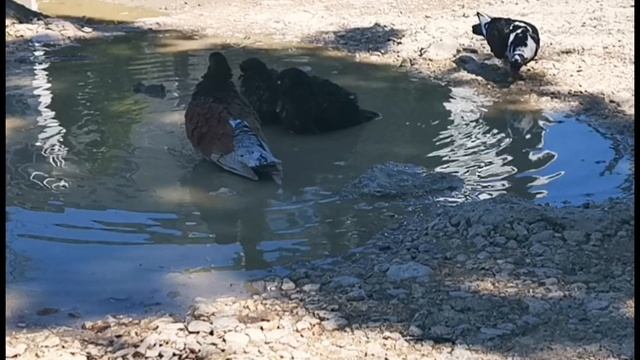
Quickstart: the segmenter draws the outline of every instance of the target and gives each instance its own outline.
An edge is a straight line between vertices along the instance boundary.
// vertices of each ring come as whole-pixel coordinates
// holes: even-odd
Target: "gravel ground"
[[[15,332],[6,336],[7,358],[122,359],[140,358],[163,359],[367,359],[465,359],[542,358],[633,359],[634,283],[634,204],[632,196],[595,205],[557,208],[536,205],[509,197],[445,206],[419,198],[394,200],[407,205],[408,213],[399,215],[396,223],[372,237],[366,245],[341,258],[292,265],[287,279],[271,278],[246,285],[255,295],[250,299],[197,299],[187,315],[142,318],[112,317],[84,325],[82,329],[56,328]],[[633,2],[608,0],[542,2],[538,1],[493,2],[343,1],[236,1],[231,7],[222,2],[113,0],[167,11],[168,16],[119,27],[76,26],[65,22],[18,24],[7,21],[6,39],[12,42],[5,50],[10,61],[28,61],[23,40],[39,36],[41,41],[63,43],[79,38],[108,35],[136,28],[175,29],[224,38],[246,45],[279,41],[322,45],[353,53],[362,61],[393,63],[417,74],[451,84],[466,84],[496,97],[526,98],[546,110],[564,109],[588,116],[599,128],[617,138],[625,154],[632,154],[634,146]],[[540,27],[543,46],[539,59],[525,69],[526,81],[510,84],[492,67],[487,45],[470,34],[476,10],[528,20]]]

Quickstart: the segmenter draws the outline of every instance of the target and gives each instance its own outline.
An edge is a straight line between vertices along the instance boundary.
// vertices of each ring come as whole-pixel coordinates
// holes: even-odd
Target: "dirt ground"
[[[207,359],[317,359],[387,359],[552,359],[556,358],[633,359],[634,279],[633,235],[634,218],[632,197],[597,205],[554,209],[505,198],[465,205],[456,211],[424,207],[372,238],[367,247],[331,264],[296,264],[288,279],[272,279],[252,286],[256,295],[250,300],[199,300],[187,317],[134,320],[113,317],[96,323],[87,323],[84,329],[55,329],[14,333],[7,338],[7,351],[15,358],[114,359],[118,358]],[[548,111],[561,109],[587,115],[602,130],[617,138],[627,155],[634,150],[634,4],[630,1],[606,0],[568,1],[440,1],[380,0],[371,2],[351,0],[311,1],[307,0],[235,1],[111,0],[119,4],[141,6],[164,12],[166,16],[135,21],[129,27],[180,30],[203,36],[224,38],[240,45],[275,42],[321,45],[352,53],[362,60],[396,64],[411,72],[449,84],[464,84],[483,90],[491,96],[523,98]],[[525,80],[513,84],[492,67],[487,44],[471,33],[476,11],[527,20],[540,28],[542,49],[537,59],[524,68]],[[30,38],[44,32],[63,40],[98,36],[95,30],[58,23],[54,25],[9,25],[7,40]],[[19,46],[6,49],[8,57],[20,58]]]

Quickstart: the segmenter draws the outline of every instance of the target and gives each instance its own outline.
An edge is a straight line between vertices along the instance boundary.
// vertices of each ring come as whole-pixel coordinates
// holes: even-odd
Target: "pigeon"
[[[280,185],[282,177],[282,162],[274,156],[268,146],[261,129],[258,115],[247,101],[240,94],[232,81],[232,71],[224,55],[219,52],[214,52],[209,55],[209,64],[206,73],[202,76],[202,80],[198,83],[185,112],[185,126],[186,134],[193,147],[207,158],[226,170],[253,180],[259,180],[258,174],[263,173],[269,174]]]
[[[493,55],[500,59],[507,61],[513,74],[518,74],[521,68],[535,58],[538,53],[540,46],[540,39],[538,29],[530,23],[520,20],[516,20],[508,18],[492,17],[482,13],[477,12],[479,23],[472,26],[472,32],[476,35],[483,36],[489,45]]]
[[[312,134],[323,133],[343,129],[361,124],[382,117],[379,113],[373,111],[361,109],[358,104],[357,95],[328,80],[315,76],[310,75],[298,68],[288,68],[278,74],[277,81],[279,97],[278,106],[278,114],[282,123],[286,129],[298,134]]]
[[[275,124],[279,122],[279,118],[276,110],[278,99],[276,80],[278,73],[276,70],[268,68],[264,62],[257,58],[253,57],[247,59],[240,63],[239,67],[242,73],[239,77],[241,94],[246,98],[258,114],[263,125]]]

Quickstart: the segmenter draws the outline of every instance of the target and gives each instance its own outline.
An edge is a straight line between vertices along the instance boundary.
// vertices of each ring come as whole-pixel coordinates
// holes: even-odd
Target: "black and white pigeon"
[[[493,55],[500,59],[507,61],[513,74],[518,74],[522,67],[533,60],[538,53],[540,46],[540,39],[538,29],[532,24],[524,21],[507,18],[491,17],[483,13],[477,12],[479,23],[472,26],[472,32],[476,35],[483,36],[489,45]]]

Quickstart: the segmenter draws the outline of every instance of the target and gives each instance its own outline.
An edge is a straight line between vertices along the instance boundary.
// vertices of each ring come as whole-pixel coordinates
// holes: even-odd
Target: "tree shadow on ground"
[[[333,49],[343,50],[351,53],[364,52],[376,52],[385,53],[393,46],[399,43],[404,35],[404,31],[393,28],[386,25],[376,23],[368,27],[357,27],[336,31],[324,32],[318,33],[304,40],[310,43]]]

